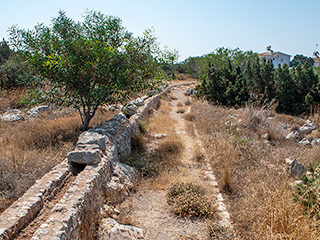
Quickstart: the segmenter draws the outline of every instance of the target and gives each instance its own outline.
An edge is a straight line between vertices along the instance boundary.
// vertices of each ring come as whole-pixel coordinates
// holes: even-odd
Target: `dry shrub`
[[[196,119],[196,115],[192,113],[188,113],[184,115],[184,119],[188,120],[189,121],[194,121]]]
[[[192,103],[188,98],[184,103],[186,106],[190,106]]]
[[[170,135],[170,136],[162,141],[159,145],[157,150],[160,155],[163,156],[180,154],[183,148],[183,145],[181,140],[178,136],[174,135]]]
[[[282,114],[277,114],[275,117],[276,120],[281,122],[285,124],[288,124],[292,126],[294,125],[301,126],[304,124],[304,120],[298,117]]]
[[[175,112],[183,114],[185,111],[185,109],[179,109]]]
[[[150,123],[148,125],[146,129],[146,133],[149,135],[160,134],[158,133],[169,134],[174,131],[174,127],[177,121],[170,117],[170,116],[168,112],[163,112],[161,113],[155,117],[151,117],[150,119]]]
[[[17,88],[18,89],[6,90],[1,90],[0,93],[0,100],[1,98],[0,105],[0,111],[5,111],[9,108],[16,108],[21,106],[18,102],[25,93],[25,89]]]
[[[300,147],[293,143],[280,139],[276,146],[272,147],[259,140],[248,140],[248,136],[252,135],[251,129],[245,127],[238,129],[224,127],[227,116],[236,110],[227,109],[217,106],[212,106],[204,102],[196,102],[191,107],[192,111],[197,117],[197,121],[194,122],[205,149],[207,158],[211,160],[216,177],[221,181],[219,187],[233,190],[224,192],[230,209],[229,211],[235,232],[240,239],[319,239],[319,221],[306,214],[301,205],[293,201],[294,188],[292,187],[293,181],[283,169],[284,159],[288,157],[295,158],[304,164],[320,159],[319,152],[314,149]],[[281,127],[281,121],[278,126],[276,120],[272,130],[275,134]],[[242,114],[250,114],[250,111],[242,111]],[[255,126],[261,128],[261,122]],[[273,119],[279,119],[277,115]],[[281,119],[286,118],[282,114]],[[276,135],[270,138],[276,139]]]
[[[212,201],[207,198],[204,190],[201,186],[188,183],[187,184],[183,183],[177,183],[172,186],[168,191],[167,198],[168,203],[172,205],[174,213],[181,216],[187,216],[191,217],[198,216],[200,217],[213,215],[215,212],[215,207]]]
[[[196,162],[202,162],[205,158],[205,156],[202,150],[199,146],[200,145],[196,145],[193,149],[193,157]]]
[[[183,104],[180,102],[178,102],[177,105],[177,107],[183,107]]]

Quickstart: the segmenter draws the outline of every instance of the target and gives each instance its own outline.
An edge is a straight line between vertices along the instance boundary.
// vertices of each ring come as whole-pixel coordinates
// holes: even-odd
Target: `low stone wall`
[[[174,85],[167,88],[160,94],[151,97],[145,100],[145,105],[139,108],[137,114],[135,114],[128,119],[122,114],[118,114],[103,125],[99,126],[81,134],[75,150],[68,154],[68,164],[66,160],[54,168],[41,179],[31,188],[17,201],[0,216],[0,239],[12,239],[24,226],[28,224],[40,210],[47,199],[53,195],[70,175],[70,170],[68,166],[80,164],[86,164],[84,170],[79,173],[76,178],[62,198],[55,206],[50,216],[45,223],[41,225],[31,239],[93,239],[95,231],[100,208],[105,201],[113,191],[110,188],[111,177],[115,175],[114,171],[115,165],[119,158],[130,155],[131,151],[131,137],[139,131],[139,122],[147,119],[151,108],[157,108],[160,103],[160,95],[168,92],[170,88],[182,85],[189,85],[195,82],[182,84]]]
[[[15,202],[5,211],[0,215],[0,239],[11,239],[23,228],[27,225],[42,208],[44,203],[47,199],[52,197],[62,186],[64,182],[71,174],[66,159],[62,163],[53,168],[50,172],[46,174],[39,180],[20,198]]]

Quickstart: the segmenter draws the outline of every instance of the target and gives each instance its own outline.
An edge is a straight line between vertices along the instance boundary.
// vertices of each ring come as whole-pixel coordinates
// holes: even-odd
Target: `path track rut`
[[[151,190],[142,187],[128,200],[123,203],[121,207],[130,209],[130,217],[135,224],[143,229],[145,233],[145,239],[151,240],[152,239],[162,240],[175,239],[207,239],[209,238],[205,219],[181,217],[176,216],[170,211],[170,207],[166,201],[166,190]],[[188,87],[184,86],[172,88],[169,96],[172,96],[170,116],[177,120],[176,131],[183,143],[184,149],[180,157],[181,164],[178,166],[177,179],[183,181],[192,182],[204,186],[210,186],[209,189],[211,196],[217,199],[218,210],[218,216],[220,216],[220,224],[225,226],[230,224],[229,219],[229,215],[223,202],[222,196],[219,192],[218,186],[213,175],[207,160],[201,163],[197,162],[193,159],[193,149],[196,145],[201,146],[201,142],[195,137],[190,135],[187,131],[185,121],[182,116],[190,111],[190,106],[182,107],[187,111],[183,114],[177,113],[178,103],[184,103],[189,97],[184,95]]]

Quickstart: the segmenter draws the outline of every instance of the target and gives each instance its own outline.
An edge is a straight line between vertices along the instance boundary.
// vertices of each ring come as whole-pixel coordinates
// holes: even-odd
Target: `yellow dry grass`
[[[303,163],[319,161],[319,149],[300,147],[295,143],[284,140],[284,133],[279,130],[281,123],[297,124],[301,125],[303,121],[297,118],[281,115],[274,115],[274,125],[269,125],[269,132],[272,136],[270,140],[275,141],[276,146],[270,146],[263,142],[259,136],[263,131],[259,128],[259,124],[264,124],[264,119],[255,125],[248,126],[251,124],[248,110],[237,111],[207,104],[201,101],[192,103],[192,111],[197,117],[195,124],[206,151],[206,156],[210,159],[216,176],[219,181],[219,187],[224,192],[236,235],[241,239],[320,239],[320,221],[311,219],[310,215],[304,213],[300,204],[293,201],[294,186],[293,181],[283,169],[284,159],[288,157],[297,159]],[[228,115],[237,114],[237,119],[231,120],[232,126],[224,123],[229,120]]]

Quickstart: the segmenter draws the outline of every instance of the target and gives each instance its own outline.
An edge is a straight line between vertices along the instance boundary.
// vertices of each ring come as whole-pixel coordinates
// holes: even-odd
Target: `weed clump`
[[[177,107],[183,107],[183,104],[180,102],[178,102],[177,105]]]
[[[186,119],[188,121],[194,121],[196,119],[196,115],[192,113],[188,113],[184,115],[184,119]]]
[[[174,184],[169,190],[167,195],[167,199],[168,203],[172,205],[174,213],[180,216],[187,216],[192,217],[197,216],[201,217],[210,216],[215,213],[215,207],[213,203],[205,196],[205,192],[203,188],[197,185],[189,183],[181,183],[177,184]]]
[[[161,155],[173,155],[181,153],[182,149],[183,149],[183,145],[181,141],[178,137],[172,136],[171,136],[159,144],[158,153]]]
[[[180,113],[181,113],[181,114],[185,112],[185,109],[179,109],[175,112]]]

